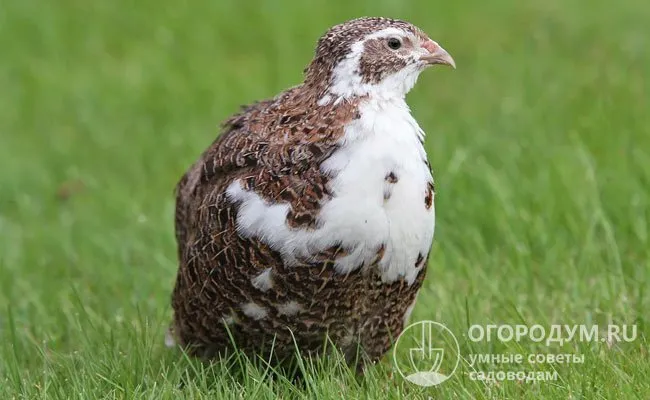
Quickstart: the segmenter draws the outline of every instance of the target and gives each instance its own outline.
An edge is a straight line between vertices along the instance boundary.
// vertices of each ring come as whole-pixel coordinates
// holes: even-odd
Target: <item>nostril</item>
[[[436,52],[439,48],[439,45],[435,42],[431,40],[428,40],[422,44],[422,47],[432,53]]]

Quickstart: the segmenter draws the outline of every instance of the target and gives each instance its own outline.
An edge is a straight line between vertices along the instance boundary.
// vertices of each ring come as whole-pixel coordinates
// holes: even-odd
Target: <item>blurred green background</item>
[[[639,0],[579,0],[341,1],[156,1],[2,0],[0,8],[0,398],[192,397],[231,398],[427,398],[646,398],[650,392],[647,319],[650,306],[648,225],[650,198],[650,2]],[[334,24],[363,15],[402,18],[419,26],[454,55],[458,70],[434,69],[425,72],[407,100],[427,135],[426,145],[436,179],[437,226],[428,277],[411,320],[432,319],[444,323],[459,336],[463,353],[547,351],[517,344],[469,343],[463,334],[471,324],[511,323],[544,324],[638,324],[639,336],[635,342],[615,344],[569,343],[557,352],[588,354],[582,365],[554,365],[562,379],[549,383],[504,382],[494,385],[468,381],[466,365],[452,381],[433,389],[420,389],[391,376],[389,366],[380,367],[361,381],[326,370],[314,375],[314,385],[306,391],[265,379],[239,380],[220,369],[207,369],[162,346],[163,333],[170,316],[169,297],[177,269],[173,225],[173,188],[181,175],[218,133],[218,124],[241,105],[267,97],[300,82],[318,37]],[[193,379],[183,379],[189,369],[195,372]]]

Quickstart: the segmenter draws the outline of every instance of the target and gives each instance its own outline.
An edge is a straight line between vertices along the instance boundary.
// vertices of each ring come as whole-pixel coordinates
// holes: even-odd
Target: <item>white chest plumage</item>
[[[291,229],[285,224],[290,205],[286,204],[269,204],[253,192],[244,190],[238,180],[228,187],[228,195],[233,200],[242,202],[237,217],[238,230],[241,234],[260,238],[273,248],[281,253],[286,263],[291,265],[296,258],[304,258],[340,243],[348,250],[348,255],[337,260],[336,270],[344,274],[371,262],[377,256],[378,248],[384,247],[384,255],[379,265],[383,282],[389,283],[403,277],[411,284],[422,266],[415,264],[427,255],[433,238],[435,215],[433,203],[426,207],[427,186],[433,180],[425,162],[426,155],[421,143],[422,131],[411,115],[405,101],[367,102],[360,107],[360,118],[346,126],[340,149],[321,165],[322,171],[334,177],[330,183],[334,197],[322,206],[318,219],[319,228],[314,230]]]
[[[433,238],[435,219],[433,202],[428,208],[425,200],[429,183],[433,180],[426,162],[426,154],[421,142],[423,132],[411,115],[405,101],[368,102],[360,108],[361,117],[346,128],[344,146],[321,166],[325,171],[335,173],[332,188],[336,197],[323,208],[321,219],[328,225],[337,226],[338,236],[346,243],[356,243],[355,250],[336,266],[343,272],[375,256],[378,246],[385,245],[384,256],[380,263],[383,282],[391,282],[402,277],[412,283],[421,267],[415,264],[427,255]]]

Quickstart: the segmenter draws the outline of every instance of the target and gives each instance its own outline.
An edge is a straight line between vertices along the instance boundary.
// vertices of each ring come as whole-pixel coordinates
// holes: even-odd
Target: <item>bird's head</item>
[[[431,65],[447,65],[455,68],[455,61],[439,44],[432,40],[421,30],[408,22],[385,18],[370,18],[366,17],[352,20],[332,27],[319,39],[314,58],[306,70],[305,84],[321,88],[319,102],[323,105],[340,98],[351,98],[357,96],[368,96],[382,99],[403,98],[414,86],[420,73]]]

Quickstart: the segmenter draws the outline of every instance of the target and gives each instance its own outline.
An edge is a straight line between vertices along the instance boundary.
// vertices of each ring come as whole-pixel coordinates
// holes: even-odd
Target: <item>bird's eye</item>
[[[402,45],[401,41],[398,39],[393,37],[393,38],[388,39],[388,41],[387,43],[390,49],[396,50],[400,48]]]

